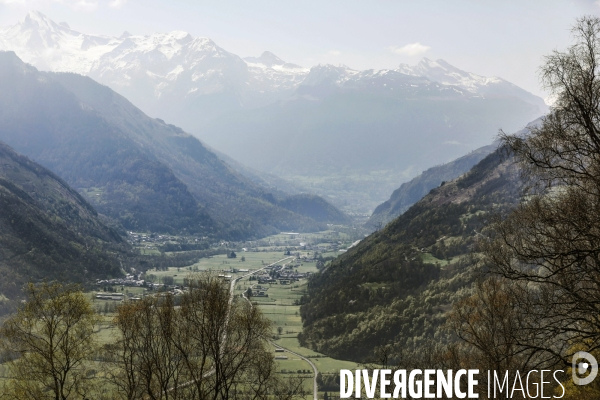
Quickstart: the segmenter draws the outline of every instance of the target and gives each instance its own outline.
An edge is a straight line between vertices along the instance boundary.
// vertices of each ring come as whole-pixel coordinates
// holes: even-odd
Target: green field
[[[339,374],[339,369],[355,369],[359,366],[353,362],[334,359],[299,345],[297,337],[302,330],[302,324],[299,312],[300,307],[294,304],[294,300],[299,300],[306,290],[307,280],[302,280],[291,285],[282,285],[278,284],[262,285],[267,287],[268,298],[260,297],[252,297],[252,302],[258,306],[265,315],[273,324],[273,335],[279,338],[273,341],[278,345],[310,359],[315,365],[320,373]],[[277,360],[281,371],[313,370],[309,364],[303,360],[288,353],[289,360]],[[257,283],[246,279],[240,281],[236,286],[236,293],[240,294],[250,286]],[[305,263],[297,271],[302,272],[316,272],[315,263]],[[281,335],[278,328],[281,328]]]
[[[434,256],[430,253],[422,253],[422,259],[424,263],[433,264],[438,264],[442,267],[452,263],[455,263],[460,257],[461,256],[456,256],[451,258],[448,260],[443,259],[439,259]]]
[[[224,254],[200,259],[197,263],[185,268],[170,268],[165,271],[148,271],[148,274],[156,275],[156,283],[160,282],[162,277],[169,276],[174,278],[175,284],[183,285],[183,280],[189,275],[198,272],[209,271],[220,274],[232,275],[233,278],[247,274],[249,272],[230,272],[234,269],[245,269],[254,271],[284,258],[283,252],[238,252],[236,258],[229,258]],[[243,256],[246,261],[241,261]]]

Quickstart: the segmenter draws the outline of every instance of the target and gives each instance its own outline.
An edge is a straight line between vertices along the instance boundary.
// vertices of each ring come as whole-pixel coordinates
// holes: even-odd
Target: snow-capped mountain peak
[[[260,57],[245,57],[244,60],[248,65],[252,67],[267,68],[271,68],[275,70],[282,71],[286,70],[291,71],[305,75],[309,70],[298,65],[286,62],[271,52],[265,50]]]
[[[21,46],[25,46],[32,50],[44,50],[48,49],[59,48],[61,40],[66,36],[71,35],[72,31],[69,27],[55,23],[43,14],[36,11],[32,11],[26,15],[24,19],[12,27],[4,29],[0,31],[4,37],[11,39],[11,41]]]
[[[477,92],[479,87],[483,85],[496,84],[503,83],[502,79],[495,77],[485,77],[464,71],[457,68],[442,59],[434,61],[424,57],[416,66],[410,66],[402,63],[396,71],[409,75],[426,77],[431,80],[438,82],[444,85],[450,85],[459,86],[474,93]]]
[[[68,26],[57,24],[39,11],[30,11],[25,17],[18,25],[25,29],[31,29],[51,31],[61,31],[65,29],[70,30]]]
[[[271,67],[275,65],[282,65],[286,63],[284,61],[271,52],[265,50],[260,57],[245,57],[244,59],[247,63],[260,64],[264,65],[268,67]]]
[[[89,72],[92,62],[102,54],[115,47],[117,43],[112,43],[109,37],[83,34],[73,30],[65,23],[57,24],[39,11],[30,11],[24,19],[11,27],[0,29],[0,49],[15,51],[20,58],[40,69],[56,71],[67,71],[85,74]]]
[[[360,71],[353,70],[345,65],[320,64],[311,68],[310,72],[302,83],[302,85],[308,86],[327,85],[341,85],[353,76],[359,74]]]
[[[544,112],[549,109],[542,99],[499,77],[487,77],[464,71],[455,67],[442,59],[434,61],[424,57],[416,66],[410,66],[406,64],[400,64],[396,71],[408,75],[417,76],[421,76],[444,85],[457,87],[479,96],[510,96],[519,98],[536,105]]]
[[[242,60],[247,64],[251,79],[248,83],[248,88],[261,94],[270,93],[269,97],[271,100],[284,97],[290,94],[305,78],[309,71],[309,69],[290,63],[286,62],[271,52],[265,50],[260,57],[246,57]],[[278,91],[282,96],[271,96]]]

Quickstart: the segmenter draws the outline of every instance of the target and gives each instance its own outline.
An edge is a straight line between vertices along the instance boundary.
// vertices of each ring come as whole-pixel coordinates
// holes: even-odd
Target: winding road
[[[277,348],[284,350],[284,351],[294,355],[297,356],[308,363],[312,367],[314,376],[313,377],[313,392],[314,400],[318,399],[318,393],[317,377],[318,371],[314,363],[307,358],[284,347],[275,343],[276,342],[270,341],[269,341],[271,344]]]
[[[317,376],[318,372],[317,368],[313,362],[307,358],[280,345],[270,340],[268,341],[275,347],[296,356],[305,361],[312,367],[313,371],[313,394],[314,400],[318,400],[318,393]],[[233,280],[232,281],[230,289],[230,304],[233,300],[235,286],[239,280],[254,274],[274,265],[281,262],[294,257],[287,257],[258,270],[249,273]],[[252,306],[251,302],[246,296],[243,291],[242,296]]]

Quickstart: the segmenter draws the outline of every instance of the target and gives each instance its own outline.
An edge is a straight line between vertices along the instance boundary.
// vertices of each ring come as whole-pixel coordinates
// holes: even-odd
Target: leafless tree
[[[277,398],[295,398],[302,393],[302,385],[295,381],[285,382],[278,377],[273,356],[268,347],[267,339],[271,332],[271,324],[256,307],[252,307],[245,301],[231,296],[228,283],[209,274],[186,279],[188,289],[176,302],[173,296],[148,297],[138,302],[128,303],[120,307],[115,322],[119,332],[117,344],[108,348],[112,365],[108,375],[119,390],[122,399],[146,398],[151,399],[243,399],[254,400],[271,398],[278,392]]]
[[[520,309],[531,317],[521,328],[527,332],[520,343],[568,362],[575,347],[564,344],[583,343],[589,352],[600,348],[600,97],[600,19],[593,17],[582,17],[573,28],[574,44],[565,51],[556,51],[547,57],[541,69],[542,82],[556,97],[555,106],[539,127],[532,129],[530,134],[523,136],[502,135],[503,140],[515,155],[530,189],[522,204],[504,220],[496,220],[488,231],[490,239],[480,243],[494,271],[511,280],[522,282],[526,294],[521,299]]]
[[[477,282],[471,295],[465,297],[454,305],[447,321],[447,328],[462,340],[461,344],[448,346],[445,357],[461,368],[476,368],[482,371],[496,371],[500,373],[508,372],[512,383],[517,372],[523,373],[549,367],[553,362],[553,358],[548,356],[546,351],[530,344],[539,342],[537,337],[530,337],[538,333],[536,317],[531,312],[530,305],[537,303],[529,301],[531,293],[526,284],[491,275],[486,280]],[[483,388],[492,387],[494,382],[488,382],[485,373],[482,378]],[[511,394],[504,392],[498,394],[499,398],[513,398]],[[480,395],[485,398],[487,390],[483,389]]]

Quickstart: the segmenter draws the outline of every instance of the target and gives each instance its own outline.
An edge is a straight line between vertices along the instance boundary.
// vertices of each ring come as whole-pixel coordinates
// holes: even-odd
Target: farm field
[[[260,286],[267,288],[266,292],[269,297],[252,297],[252,302],[259,307],[266,317],[273,322],[273,335],[277,338],[274,343],[310,359],[315,365],[319,373],[326,374],[339,374],[339,369],[355,369],[359,366],[353,362],[335,359],[301,346],[297,337],[302,330],[302,324],[299,311],[300,307],[297,303],[305,292],[307,281],[303,280],[289,285],[273,284]],[[313,370],[307,362],[289,353],[283,353],[289,357],[287,360],[277,360],[282,372],[301,371],[306,369]],[[257,283],[246,278],[236,284],[236,293],[240,294]],[[315,263],[305,263],[298,268],[298,272],[316,272]],[[319,397],[323,396],[325,392],[319,392]]]
[[[236,257],[231,259],[227,254],[223,254],[202,258],[195,264],[185,267],[146,271],[146,280],[150,277],[153,282],[160,283],[166,277],[172,277],[174,285],[182,285],[186,277],[194,274],[206,272],[223,275],[229,275],[234,279],[271,264],[284,259],[280,264],[293,263],[293,270],[302,273],[317,273],[316,261],[312,259],[315,250],[324,257],[333,257],[339,254],[338,250],[332,249],[331,243],[335,240],[335,246],[348,246],[351,242],[350,236],[331,231],[310,234],[280,234],[263,239],[256,243],[251,242],[244,245],[263,245],[245,248],[247,251],[235,249]],[[308,279],[304,278],[290,284],[264,284],[268,297],[255,297],[251,299],[272,322],[273,343],[297,353],[311,360],[321,374],[338,374],[340,369],[353,369],[357,367],[355,363],[334,359],[300,346],[297,337],[302,330],[299,301],[306,289]],[[122,294],[126,297],[140,297],[154,292],[147,288],[103,283],[93,290],[86,292],[94,308],[102,317],[95,330],[100,346],[114,341],[116,333],[112,322],[116,308],[121,300],[97,299],[96,295]],[[298,376],[303,378],[307,395],[306,399],[312,399],[313,371],[309,363],[294,354],[288,353],[275,353],[275,347],[271,345],[274,354],[286,355],[287,359],[276,360],[282,376]],[[257,280],[250,280],[248,276],[236,284],[235,293],[239,295],[257,284]],[[5,379],[6,367],[0,365],[0,382]],[[324,391],[318,396],[322,398]]]

